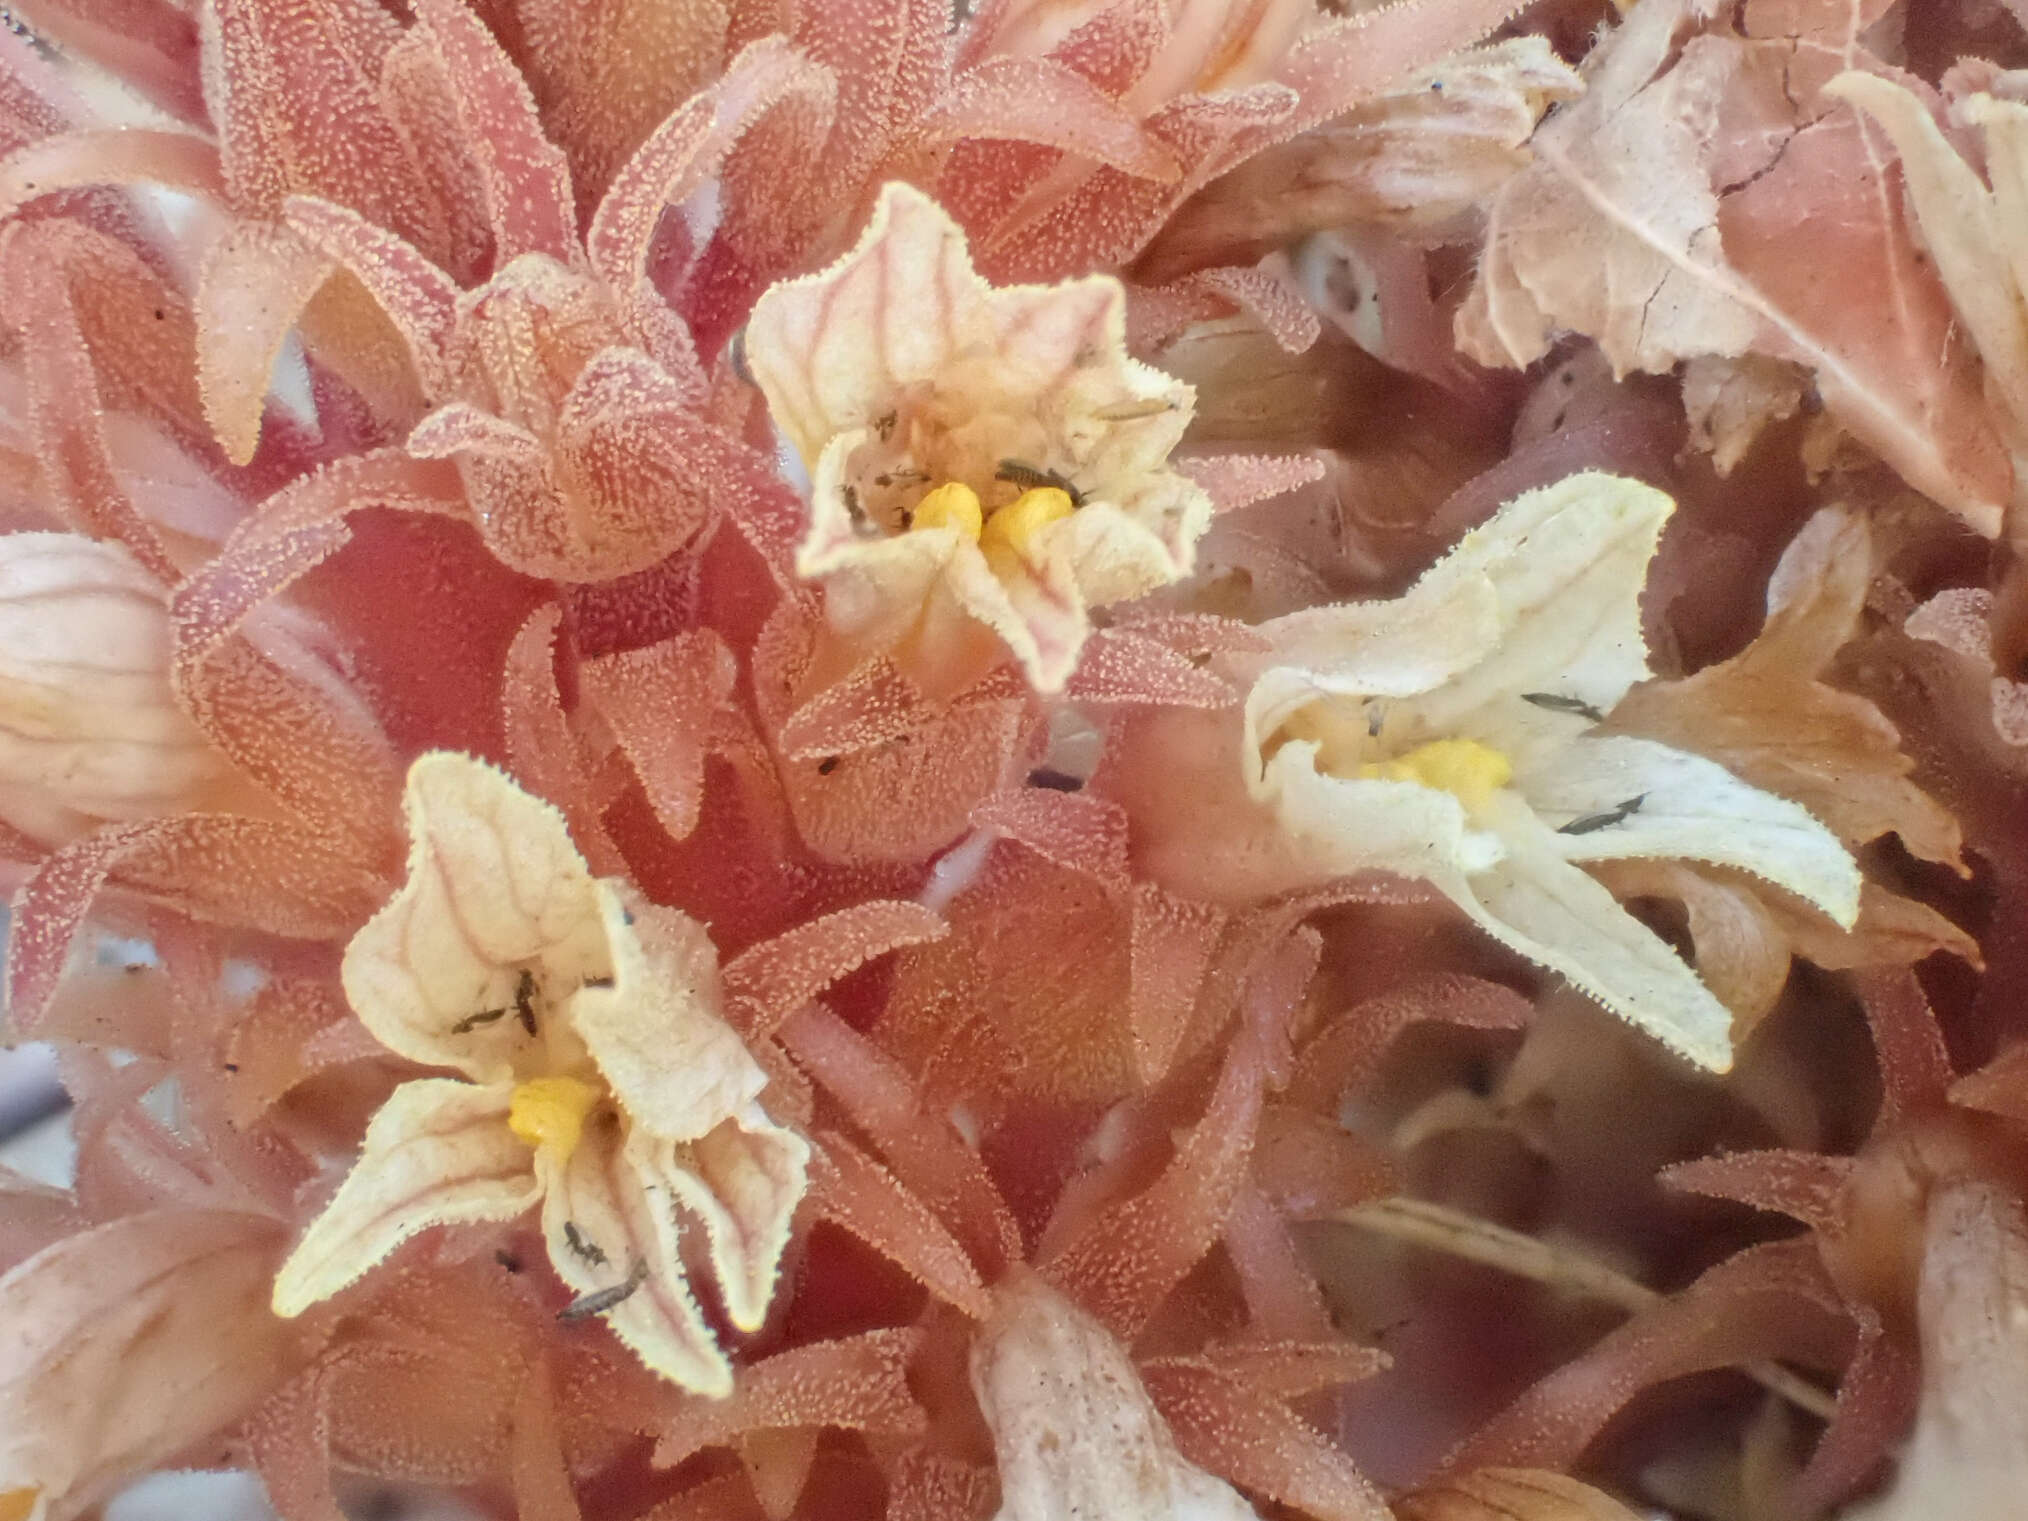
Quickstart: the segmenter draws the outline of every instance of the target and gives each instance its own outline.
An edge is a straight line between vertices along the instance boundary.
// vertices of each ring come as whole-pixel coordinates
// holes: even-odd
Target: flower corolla
[[[1644,857],[1678,858],[1738,868],[1794,893],[1849,929],[1859,912],[1860,871],[1840,840],[1798,804],[1752,787],[1715,762],[1653,741],[1609,732],[1612,709],[1649,672],[1638,607],[1646,572],[1674,503],[1636,481],[1588,472],[1518,497],[1468,536],[1399,599],[1307,610],[1262,625],[1276,648],[1245,702],[1246,782],[1317,872],[1385,871],[1429,882],[1490,934],[1700,1065],[1722,1071],[1731,1065],[1730,1014],[1668,944],[1619,905],[1584,863]]]
[[[828,271],[773,287],[754,308],[744,352],[776,423],[812,475],[808,528],[796,556],[800,575],[825,582],[832,627],[872,651],[895,651],[928,686],[952,685],[974,621],[999,636],[1039,691],[1058,691],[1070,675],[1090,628],[1088,609],[1141,595],[1188,574],[1212,508],[1206,492],[1167,464],[1195,406],[1191,388],[1126,355],[1122,287],[1111,276],[994,289],[974,272],[962,231],[931,199],[901,183],[886,185],[863,241]]]
[[[403,1057],[464,1075],[404,1082],[369,1123],[358,1163],[276,1277],[274,1309],[294,1316],[358,1278],[408,1237],[434,1224],[510,1220],[538,1205],[552,1266],[580,1298],[566,1313],[598,1314],[651,1370],[701,1394],[728,1394],[733,1376],[690,1291],[678,1239],[678,1210],[702,1222],[727,1315],[739,1329],[757,1329],[766,1314],[793,1211],[805,1191],[808,1143],[767,1116],[758,1099],[767,1077],[722,1017],[716,952],[702,927],[683,913],[647,902],[620,881],[592,877],[557,812],[474,758],[437,751],[412,766],[404,799],[413,844],[406,884],[349,944],[341,970],[348,1000],[374,1036]]]

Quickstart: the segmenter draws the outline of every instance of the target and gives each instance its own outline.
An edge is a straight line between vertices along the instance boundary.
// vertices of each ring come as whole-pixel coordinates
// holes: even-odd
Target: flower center
[[[934,488],[917,503],[910,519],[910,530],[949,528],[976,542],[981,536],[984,518],[981,499],[971,487],[959,481],[950,481]]]
[[[1356,772],[1360,778],[1404,781],[1452,793],[1470,810],[1483,806],[1495,792],[1509,783],[1513,775],[1512,763],[1504,753],[1476,740],[1452,738],[1427,742],[1386,761],[1362,763]]]
[[[953,529],[978,543],[995,573],[1002,573],[1009,557],[1032,558],[1033,541],[1040,529],[1070,516],[1076,507],[1069,493],[1059,487],[1045,486],[1024,490],[1013,500],[987,514],[977,492],[961,481],[949,481],[934,488],[917,503],[909,519],[910,531],[937,528]]]
[[[508,1122],[513,1133],[532,1148],[550,1148],[559,1160],[568,1157],[580,1139],[585,1119],[604,1095],[597,1085],[573,1077],[545,1077],[520,1083],[511,1095]]]

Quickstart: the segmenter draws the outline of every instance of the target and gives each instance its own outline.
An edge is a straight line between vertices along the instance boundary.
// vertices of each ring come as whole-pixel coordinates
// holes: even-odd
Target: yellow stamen
[[[1404,781],[1452,793],[1469,808],[1479,808],[1512,779],[1513,767],[1507,755],[1487,745],[1471,739],[1445,739],[1428,742],[1387,761],[1362,764],[1357,771],[1360,778]]]
[[[1045,526],[1070,516],[1076,510],[1068,493],[1058,487],[1039,487],[1024,491],[1012,502],[996,511],[985,522],[980,543],[991,559],[995,550],[1029,556],[1032,538]]]
[[[518,1084],[511,1097],[508,1124],[515,1135],[533,1148],[550,1147],[559,1158],[569,1156],[580,1138],[585,1118],[604,1096],[598,1086],[572,1077],[545,1077]]]
[[[23,1521],[33,1510],[40,1491],[37,1486],[10,1490],[0,1494],[0,1521]]]
[[[951,481],[932,489],[916,505],[910,523],[911,529],[951,528],[975,542],[981,537],[983,514],[981,500],[973,489],[961,482]]]

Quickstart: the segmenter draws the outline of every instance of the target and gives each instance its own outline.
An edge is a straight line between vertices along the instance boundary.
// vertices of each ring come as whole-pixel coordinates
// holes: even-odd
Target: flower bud
[[[994,1521],[1044,1521],[1051,1517],[1102,1516],[1114,1521],[1251,1521],[1256,1512],[1230,1486],[1184,1459],[1125,1349],[1101,1324],[1033,1273],[1018,1270],[995,1289],[996,1312],[980,1330],[972,1355],[971,1383],[996,1446],[1002,1503]]]
[[[104,821],[134,820],[192,808],[228,775],[225,761],[175,703],[168,676],[171,636],[165,592],[122,547],[69,533],[27,532],[0,537],[0,819],[46,843],[62,844]]]

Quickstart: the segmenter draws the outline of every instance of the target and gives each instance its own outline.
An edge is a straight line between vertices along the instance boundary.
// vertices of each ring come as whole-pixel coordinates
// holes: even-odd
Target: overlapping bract
[[[2012,503],[2007,314],[1967,271],[2010,271],[2012,75],[1943,54],[1993,47],[2002,20],[1802,0],[1537,11],[1495,43],[1510,0],[1415,0],[1352,14],[1276,0],[788,4],[727,0],[10,0],[49,52],[0,37],[0,528],[122,619],[0,598],[0,729],[63,749],[1,748],[12,1030],[60,1042],[79,1146],[74,1188],[0,1185],[0,1518],[79,1513],[149,1466],[245,1461],[289,1521],[330,1521],[336,1470],[443,1486],[533,1520],[1050,1515],[1622,1518],[1621,1501],[1804,1517],[1858,1486],[1922,1405],[1899,1505],[1954,1474],[2005,1473],[2009,1341],[1975,1326],[2019,1245],[2021,913],[2020,568],[1983,552]],[[1776,1421],[1659,1385],[1738,1366],[1809,1411],[1830,1404],[1774,1358],[1840,1381],[1833,1420],[1798,1474]],[[1789,1243],[1655,1196],[1660,1168],[1680,1187],[1792,1212],[1812,1233]],[[1643,1467],[1586,1444],[1633,1393]],[[1605,1285],[1643,1312],[1614,1334],[1568,1301]],[[1489,1292],[1486,1264],[1557,1283],[1558,1294]],[[1715,1069],[1686,1073],[1584,995]],[[100,69],[152,104],[112,116]],[[1541,1380],[1488,1425],[1485,1390]],[[1405,1247],[1353,1232],[1443,1221]]]

